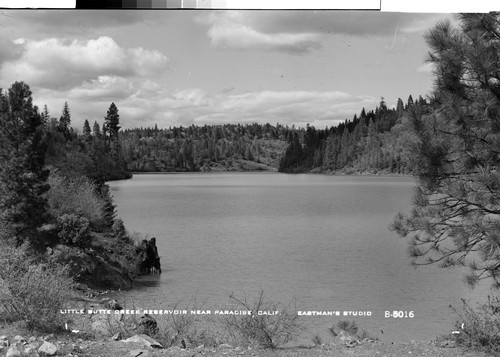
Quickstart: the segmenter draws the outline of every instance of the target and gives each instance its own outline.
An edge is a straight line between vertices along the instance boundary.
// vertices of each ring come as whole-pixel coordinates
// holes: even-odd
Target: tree
[[[100,137],[101,133],[100,126],[98,122],[96,121],[95,120],[92,131],[93,135],[93,136],[98,137]]]
[[[426,113],[418,102],[414,104],[409,118],[417,139],[413,149],[414,163],[419,179],[413,201],[413,209],[409,215],[398,214],[392,227],[403,237],[411,236],[409,253],[415,264],[430,264],[439,263],[442,267],[465,266],[471,268],[464,280],[474,287],[480,279],[491,278],[495,287],[500,289],[500,71],[500,15],[496,13],[459,15],[461,28],[453,28],[448,21],[439,23],[427,33],[426,39],[430,49],[428,60],[435,68],[435,88],[432,100],[436,107],[432,113]]]
[[[111,152],[115,159],[117,159],[119,155],[120,148],[118,136],[118,132],[120,128],[119,123],[119,118],[118,109],[114,103],[111,103],[106,115],[104,125],[105,130],[102,130],[109,135],[109,140]]]
[[[37,229],[46,222],[48,215],[44,193],[50,188],[47,184],[48,172],[44,167],[46,147],[43,142],[42,118],[37,109],[32,103],[31,91],[28,85],[22,82],[14,82],[6,95],[0,90],[0,163],[0,223],[15,240],[18,245],[27,240],[35,240],[37,236]]]
[[[88,120],[86,119],[83,126],[83,134],[86,136],[90,136],[91,134],[91,130]]]
[[[119,118],[118,109],[114,103],[111,103],[106,115],[104,124],[107,129],[108,132],[110,137],[117,136],[118,132],[120,128],[119,123]]]
[[[41,115],[42,119],[42,122],[44,125],[48,123],[50,116],[50,114],[47,105],[45,104]]]
[[[63,108],[62,114],[59,121],[59,126],[60,130],[64,133],[67,138],[68,136],[70,131],[71,125],[71,117],[68,104],[69,103],[65,102]]]

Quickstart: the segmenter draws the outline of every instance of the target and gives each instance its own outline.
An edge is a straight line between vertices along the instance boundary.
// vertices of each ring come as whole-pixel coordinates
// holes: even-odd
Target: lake
[[[295,297],[299,311],[369,311],[371,316],[356,317],[344,316],[303,317],[308,329],[304,336],[306,342],[316,333],[328,340],[326,329],[340,320],[354,320],[363,328],[385,341],[429,340],[451,331],[456,317],[448,305],[460,306],[460,298],[473,299],[486,296],[488,284],[472,291],[462,283],[462,271],[455,269],[447,270],[432,266],[414,268],[409,265],[407,242],[387,229],[398,211],[409,211],[414,179],[407,177],[371,176],[291,175],[275,173],[185,173],[179,174],[137,174],[130,180],[110,182],[118,213],[128,230],[144,233],[156,237],[163,270],[161,275],[141,277],[135,289],[119,296],[145,308],[167,308],[180,301],[208,309],[226,309],[234,306],[229,298],[230,293],[251,300],[262,290],[267,298],[287,304]],[[385,318],[385,311],[414,311],[414,318]]]

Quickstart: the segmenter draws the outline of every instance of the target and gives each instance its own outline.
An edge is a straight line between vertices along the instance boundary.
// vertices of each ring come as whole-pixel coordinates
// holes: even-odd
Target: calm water
[[[372,311],[372,316],[355,319],[359,325],[386,341],[421,339],[429,340],[450,331],[456,318],[448,307],[450,303],[458,306],[461,298],[474,299],[485,294],[487,287],[471,291],[461,283],[461,271],[428,267],[412,268],[408,263],[406,242],[387,229],[397,211],[408,211],[414,180],[410,178],[365,176],[290,175],[273,173],[190,173],[192,174],[136,175],[130,180],[112,182],[111,187],[119,215],[129,230],[156,236],[164,273],[158,276],[149,276],[138,281],[137,289],[126,293],[126,299],[146,308],[166,308],[179,301],[195,301],[197,306],[214,309],[230,308],[229,294],[252,298],[262,289],[269,298],[287,303],[296,297],[299,310]],[[303,317],[308,326],[307,339],[318,333],[327,339],[326,328],[346,317]],[[384,318],[385,310],[415,311],[414,319]]]

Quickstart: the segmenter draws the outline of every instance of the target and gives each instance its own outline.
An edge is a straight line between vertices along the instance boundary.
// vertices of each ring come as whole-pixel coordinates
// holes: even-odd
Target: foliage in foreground
[[[436,75],[434,97],[436,108],[432,113],[426,113],[417,105],[409,116],[416,139],[412,152],[415,160],[419,183],[414,196],[412,211],[408,214],[398,214],[392,228],[402,236],[410,238],[410,255],[415,264],[439,264],[443,267],[465,266],[471,269],[465,280],[473,288],[480,279],[489,278],[495,288],[500,288],[500,196],[500,155],[500,80],[500,13],[459,15],[460,28],[453,27],[449,22],[439,23],[427,33],[426,39],[431,50],[428,61],[433,65]]]
[[[23,320],[29,330],[34,330],[50,332],[62,329],[64,325],[64,317],[59,310],[67,304],[72,296],[73,280],[69,278],[67,268],[54,264],[45,264],[36,262],[28,252],[26,245],[16,248],[9,246],[2,246],[0,250],[0,308],[9,320]]]
[[[484,349],[491,352],[500,352],[500,298],[488,296],[488,303],[479,305],[477,309],[473,308],[462,298],[462,306],[460,310],[450,306],[460,318],[456,325],[456,327],[459,333],[455,335],[456,341],[461,346],[477,349]]]
[[[238,307],[251,311],[253,315],[229,315],[225,317],[224,323],[228,331],[234,339],[239,340],[248,345],[256,345],[262,348],[269,348],[274,349],[284,345],[294,340],[304,328],[301,324],[299,317],[295,312],[294,301],[285,306],[277,302],[266,300],[262,290],[254,303],[249,302],[245,299],[241,300],[233,295],[229,297],[237,303]],[[276,315],[258,314],[258,311],[270,311],[279,312]]]

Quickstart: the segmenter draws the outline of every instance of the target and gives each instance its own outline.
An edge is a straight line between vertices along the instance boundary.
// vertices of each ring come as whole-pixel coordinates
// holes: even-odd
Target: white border
[[[380,9],[389,12],[427,12],[434,13],[479,12],[500,11],[500,2],[497,0],[455,0],[451,1],[447,0],[226,0],[226,8],[245,9],[368,9]],[[76,6],[76,0],[0,0],[0,7],[5,8],[63,8],[74,9]]]

